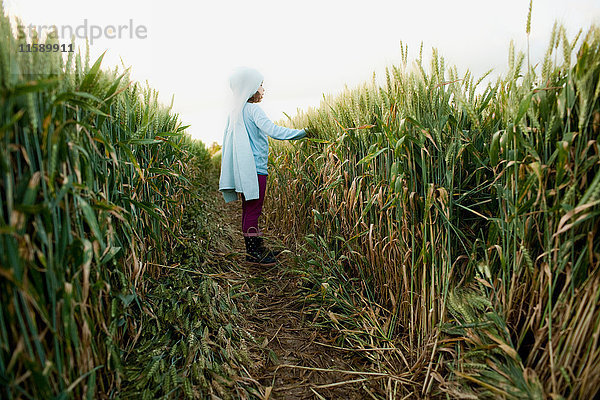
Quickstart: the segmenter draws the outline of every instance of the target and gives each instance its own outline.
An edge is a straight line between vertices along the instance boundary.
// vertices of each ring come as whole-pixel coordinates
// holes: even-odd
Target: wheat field
[[[309,331],[325,328],[333,344],[317,344],[353,353],[369,371],[331,371],[351,379],[309,387],[314,391],[372,380],[370,398],[424,398],[581,399],[598,397],[600,369],[600,242],[595,238],[600,224],[600,28],[594,26],[573,34],[556,23],[543,60],[530,60],[529,52],[510,46],[507,73],[493,79],[491,71],[480,78],[447,65],[437,49],[426,64],[421,49],[414,60],[401,45],[402,63],[387,67],[384,86],[373,80],[323,99],[320,105],[278,123],[310,131],[306,141],[271,143],[269,190],[264,210],[266,226],[291,249],[281,271],[295,274],[293,289],[277,292],[277,301],[298,305],[295,320],[311,320]],[[262,282],[242,267],[243,251],[236,247],[234,227],[225,222],[217,189],[219,151],[191,138],[171,106],[160,104],[157,91],[133,81],[128,70],[102,69],[103,55],[91,63],[88,51],[69,53],[65,59],[57,52],[18,52],[25,40],[14,35],[0,2],[0,393],[1,399],[273,398],[275,378],[259,381],[255,364],[318,371],[316,366],[277,364],[277,355],[268,347],[284,324],[269,337],[254,336],[249,318],[271,320],[272,314],[259,314],[273,298],[257,301]]]
[[[600,243],[595,237],[599,224],[600,184],[598,137],[600,130],[600,29],[594,26],[571,37],[560,24],[555,24],[544,60],[532,66],[527,54],[510,47],[508,73],[483,87],[479,78],[446,65],[442,56],[434,49],[430,65],[424,65],[422,52],[410,63],[406,47],[402,47],[402,64],[385,69],[387,84],[381,87],[373,81],[323,99],[321,105],[281,122],[293,127],[309,126],[314,134],[306,143],[274,146],[269,220],[283,225],[281,231],[298,240],[306,240],[313,254],[316,281],[328,289],[332,308],[349,318],[328,320],[330,324],[342,326],[348,332],[342,342],[361,347],[395,345],[398,351],[379,355],[378,362],[386,370],[399,371],[409,366],[423,396],[441,391],[459,398],[591,398],[598,392],[600,315],[598,304]]]

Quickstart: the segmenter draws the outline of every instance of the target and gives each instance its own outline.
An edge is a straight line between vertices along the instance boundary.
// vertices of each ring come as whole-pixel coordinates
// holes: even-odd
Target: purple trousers
[[[246,200],[242,193],[242,231],[244,236],[261,236],[262,234],[258,227],[258,220],[262,212],[262,208],[265,196],[267,179],[267,175],[258,174],[259,192],[259,199]]]

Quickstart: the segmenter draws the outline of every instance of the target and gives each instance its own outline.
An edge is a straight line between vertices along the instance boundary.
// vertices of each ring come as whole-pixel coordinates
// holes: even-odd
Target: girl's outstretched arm
[[[295,129],[279,126],[273,123],[264,112],[260,106],[254,105],[252,108],[252,116],[255,123],[259,129],[272,138],[279,140],[289,140],[300,139],[306,136],[306,133],[304,129]]]

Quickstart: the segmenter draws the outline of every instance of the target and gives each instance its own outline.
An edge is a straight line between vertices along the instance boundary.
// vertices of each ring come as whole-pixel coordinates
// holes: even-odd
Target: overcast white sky
[[[347,85],[351,87],[371,79],[373,73],[384,79],[385,66],[400,62],[400,41],[409,46],[409,60],[417,57],[421,41],[426,57],[434,46],[446,60],[446,65],[456,65],[460,73],[469,68],[477,77],[493,67],[495,74],[502,74],[506,69],[509,42],[513,38],[519,50],[526,50],[525,25],[529,0],[490,1],[486,0],[357,1],[307,0],[292,2],[280,0],[191,1],[123,0],[3,0],[6,11],[19,17],[26,24],[68,26],[74,29],[88,23],[78,31],[90,34],[92,24],[104,30],[109,26],[127,25],[120,37],[95,39],[90,45],[91,63],[107,49],[103,65],[107,69],[119,65],[132,66],[132,78],[159,90],[159,100],[168,105],[174,95],[174,109],[191,134],[208,145],[214,141],[221,143],[225,122],[229,72],[239,65],[252,66],[263,73],[266,92],[261,105],[274,122],[284,117],[283,112],[294,115],[296,110],[319,105],[323,94],[337,94]],[[530,40],[532,63],[542,60],[555,19],[565,24],[571,39],[580,28],[586,29],[594,22],[600,25],[600,0],[534,0]],[[130,36],[130,25],[139,30],[143,37]],[[84,53],[85,39],[76,39]],[[70,38],[60,38],[61,42],[69,43]]]

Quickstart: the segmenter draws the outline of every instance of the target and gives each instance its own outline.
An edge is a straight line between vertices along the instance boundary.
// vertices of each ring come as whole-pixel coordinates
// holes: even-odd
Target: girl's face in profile
[[[265,90],[262,85],[262,82],[260,87],[259,87],[257,92],[260,94],[260,98],[258,100],[259,102],[263,99]]]

